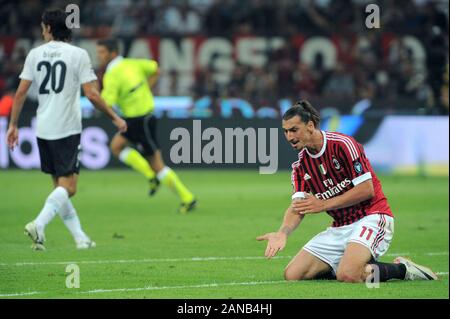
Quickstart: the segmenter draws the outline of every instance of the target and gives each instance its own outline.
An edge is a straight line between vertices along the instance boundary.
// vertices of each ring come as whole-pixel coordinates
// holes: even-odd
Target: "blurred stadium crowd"
[[[398,0],[394,1],[344,0],[282,0],[278,1],[264,0],[135,0],[103,0],[97,1],[73,0],[80,8],[82,28],[75,30],[74,37],[105,37],[114,36],[126,38],[153,35],[164,37],[205,36],[223,36],[229,38],[246,35],[289,37],[298,33],[310,35],[341,35],[341,46],[350,48],[350,43],[344,43],[354,34],[364,38],[366,45],[349,49],[333,70],[324,69],[319,60],[313,67],[299,61],[298,53],[289,44],[270,53],[268,66],[260,68],[236,64],[229,83],[224,85],[214,81],[211,68],[206,67],[197,71],[193,87],[184,88],[177,85],[177,72],[173,71],[166,75],[170,80],[169,89],[164,91],[157,87],[154,94],[229,97],[239,97],[252,101],[254,106],[272,104],[280,98],[320,98],[332,100],[358,101],[362,99],[379,99],[399,105],[406,104],[416,107],[427,107],[425,113],[448,114],[448,0]],[[50,6],[66,7],[68,1],[45,1],[23,0],[19,1],[3,1],[0,7],[0,36],[11,36],[36,39],[40,37],[40,16],[44,9]],[[2,57],[0,64],[0,95],[11,94],[17,84],[17,79],[27,52],[21,52],[10,59]],[[366,18],[365,8],[368,3],[376,3],[382,8],[381,17],[383,32],[393,32],[394,40],[387,58],[382,56],[380,32],[361,28]],[[414,35],[422,40],[426,53],[425,67],[421,68],[399,37],[405,33]]]

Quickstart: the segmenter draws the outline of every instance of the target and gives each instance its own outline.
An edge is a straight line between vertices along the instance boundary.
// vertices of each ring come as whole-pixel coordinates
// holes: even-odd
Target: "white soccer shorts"
[[[338,227],[330,227],[313,238],[302,248],[331,266],[336,275],[340,261],[343,256],[348,243],[353,242],[358,243],[368,248],[375,260],[385,254],[389,247],[393,237],[394,229],[394,218],[385,214],[374,214],[366,216],[353,224]]]

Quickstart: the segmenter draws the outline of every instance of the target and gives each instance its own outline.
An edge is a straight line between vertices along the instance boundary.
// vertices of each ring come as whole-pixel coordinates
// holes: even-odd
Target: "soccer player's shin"
[[[183,203],[191,203],[194,199],[194,195],[186,188],[177,175],[173,170],[166,166],[160,171],[157,175],[158,180],[163,184],[167,186],[178,195]]]
[[[406,270],[406,266],[402,264],[390,263],[385,263],[374,261],[372,261],[368,263],[370,265],[378,267],[379,273],[379,278],[380,282],[384,282],[393,279],[397,279],[401,280],[405,279]]]
[[[89,240],[89,238],[84,232],[81,227],[80,221],[78,217],[77,213],[73,205],[69,199],[59,212],[59,214],[65,225],[68,229],[72,235],[75,241]]]
[[[151,179],[155,177],[155,172],[151,168],[148,162],[138,151],[134,149],[129,147],[125,147],[119,155],[119,159],[124,163],[144,175],[147,179]]]
[[[47,198],[43,208],[35,220],[36,227],[37,227],[39,232],[43,231],[45,227],[54,217],[61,208],[66,204],[69,199],[68,193],[66,189],[60,186],[54,189]]]

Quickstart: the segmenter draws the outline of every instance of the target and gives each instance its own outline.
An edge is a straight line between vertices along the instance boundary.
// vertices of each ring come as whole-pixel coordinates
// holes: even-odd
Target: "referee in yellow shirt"
[[[177,193],[181,200],[179,212],[186,213],[194,208],[196,204],[195,197],[182,183],[174,171],[164,164],[156,134],[156,117],[152,115],[154,108],[154,101],[151,88],[156,82],[159,74],[158,65],[155,60],[125,58],[119,55],[118,44],[115,39],[105,39],[97,41],[97,56],[100,66],[106,69],[103,79],[103,89],[101,95],[109,106],[117,106],[120,110],[129,127],[126,133],[117,133],[113,138],[110,146],[113,154],[121,161],[144,175],[150,181],[150,196],[154,195],[160,184],[164,184]]]

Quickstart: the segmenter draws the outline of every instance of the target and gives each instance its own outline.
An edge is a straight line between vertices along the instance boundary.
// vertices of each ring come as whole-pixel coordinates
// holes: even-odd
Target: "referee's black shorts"
[[[128,127],[126,132],[120,134],[123,136],[132,143],[133,143],[138,151],[145,156],[149,156],[153,155],[156,151],[160,149],[160,146],[157,139],[157,120],[155,116],[151,114],[142,117],[128,118],[125,119]]]
[[[79,174],[80,166],[80,152],[81,148],[80,139],[81,134],[76,134],[61,139],[53,140],[49,140],[37,138],[41,164],[41,170],[46,173],[56,177],[67,176],[73,174]]]

